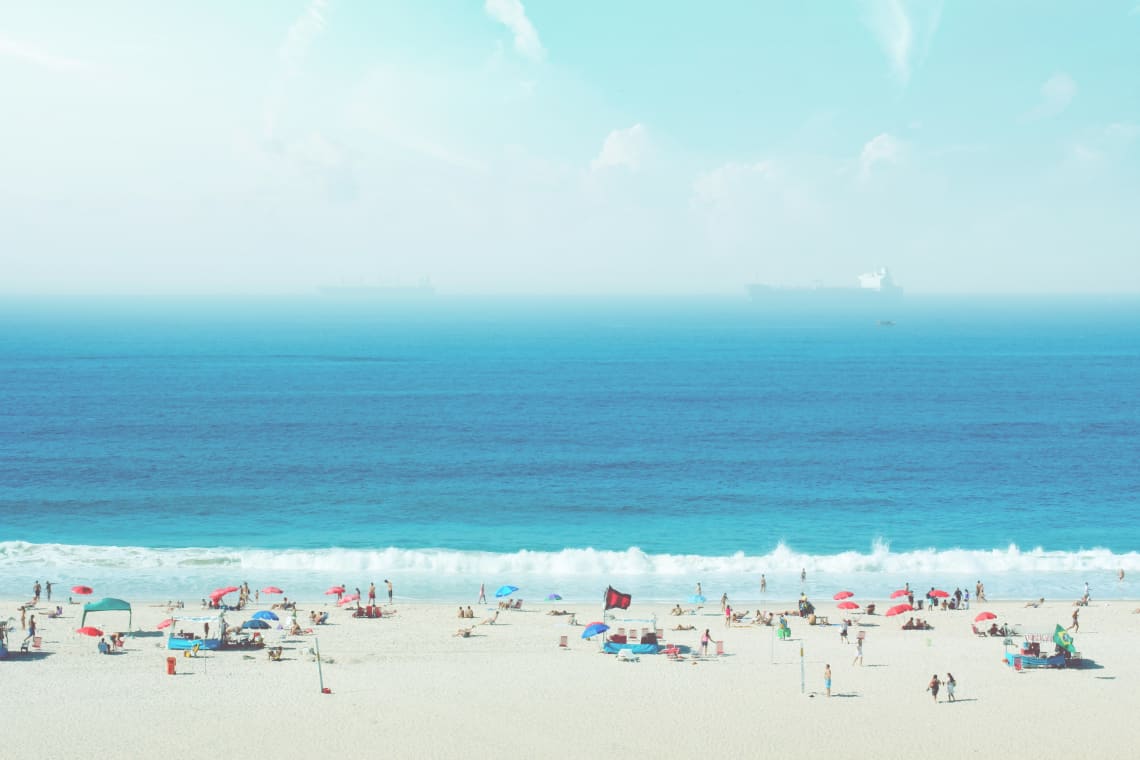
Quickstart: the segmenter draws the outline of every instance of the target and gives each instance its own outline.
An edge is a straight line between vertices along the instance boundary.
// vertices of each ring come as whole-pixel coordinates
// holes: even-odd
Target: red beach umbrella
[[[833,597],[834,600],[840,600],[847,599],[854,596],[853,592],[844,590],[836,593]]]
[[[220,590],[224,593],[229,593],[239,591],[239,587],[229,586]]]
[[[325,595],[330,595],[343,594],[346,589],[342,586],[335,586],[328,589],[325,593],[324,591]]]
[[[76,632],[85,636],[96,637],[103,635],[103,631],[94,627],[89,626],[77,629]]]
[[[274,586],[268,586],[261,589],[261,593],[268,594],[284,594],[283,590],[278,587]]]
[[[894,599],[908,596],[910,592],[906,589],[900,589],[891,593],[890,598]]]
[[[77,585],[72,587],[71,591],[75,594],[80,595],[89,595],[93,593],[93,589],[89,586]]]
[[[843,601],[838,604],[837,607],[844,610],[852,610],[857,609],[861,606],[859,604],[849,601]]]
[[[996,614],[988,611],[983,611],[978,614],[975,618],[975,622],[978,622],[986,620],[992,620],[997,618]]]
[[[949,596],[946,592],[939,588],[937,588],[930,592],[930,596],[935,596],[940,599],[944,599]]]
[[[337,603],[338,605],[342,605],[350,603],[356,601],[358,601],[360,597],[359,594],[354,593],[345,596],[339,601]]]
[[[216,603],[224,596],[229,593],[232,593],[232,590],[224,589],[217,589],[210,593],[210,599]]]
[[[901,614],[905,612],[912,611],[913,607],[909,604],[900,604],[892,607],[886,612],[886,616],[893,616]]]
[[[161,630],[168,627],[174,623],[173,619],[166,619],[157,624],[156,628]]]

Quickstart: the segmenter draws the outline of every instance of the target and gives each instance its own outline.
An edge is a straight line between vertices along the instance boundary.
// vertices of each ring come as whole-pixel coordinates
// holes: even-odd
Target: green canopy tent
[[[88,603],[84,605],[83,613],[80,626],[85,626],[86,618],[88,614],[93,612],[124,611],[128,612],[128,625],[127,630],[131,629],[131,605],[127,602],[123,600],[114,598],[105,598],[97,602]]]

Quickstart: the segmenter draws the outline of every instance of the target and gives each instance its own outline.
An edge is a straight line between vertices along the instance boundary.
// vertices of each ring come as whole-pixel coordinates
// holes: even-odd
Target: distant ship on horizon
[[[430,279],[426,277],[414,285],[382,284],[350,283],[323,286],[318,289],[323,295],[337,297],[364,298],[421,298],[435,296],[435,288]]]
[[[888,269],[882,266],[877,270],[859,275],[857,285],[849,287],[830,287],[819,285],[808,287],[785,287],[762,283],[754,283],[747,286],[750,296],[754,302],[772,305],[869,305],[901,301],[904,289],[895,283]]]

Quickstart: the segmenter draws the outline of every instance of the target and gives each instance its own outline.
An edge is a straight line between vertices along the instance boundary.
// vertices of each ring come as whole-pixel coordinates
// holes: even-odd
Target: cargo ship
[[[748,292],[754,302],[775,306],[863,306],[898,302],[902,300],[903,288],[897,285],[886,266],[858,276],[857,285],[849,287],[831,287],[820,285],[808,287],[784,287],[761,283],[748,284]]]

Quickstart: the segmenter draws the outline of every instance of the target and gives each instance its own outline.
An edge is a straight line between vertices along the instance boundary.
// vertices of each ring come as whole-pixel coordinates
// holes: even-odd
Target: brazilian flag
[[[1076,653],[1073,639],[1069,633],[1058,623],[1054,634],[1053,641],[1059,646],[1071,653]]]

